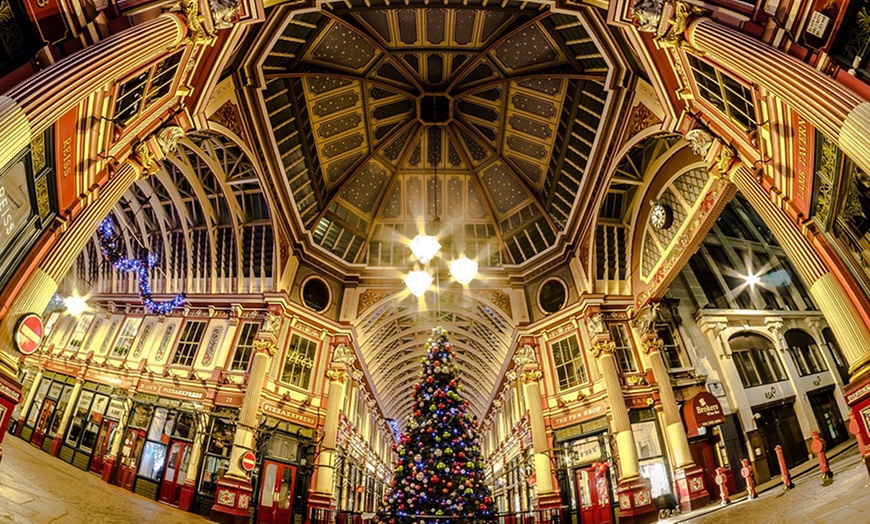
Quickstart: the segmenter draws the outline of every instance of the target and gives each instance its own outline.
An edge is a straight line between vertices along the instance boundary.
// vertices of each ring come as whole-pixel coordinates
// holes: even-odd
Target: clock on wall
[[[652,204],[652,210],[650,218],[651,225],[655,228],[661,230],[667,229],[672,225],[673,219],[673,211],[670,206],[654,201]]]

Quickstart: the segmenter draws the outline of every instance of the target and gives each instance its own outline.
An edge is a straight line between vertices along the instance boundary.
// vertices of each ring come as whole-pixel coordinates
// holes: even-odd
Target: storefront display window
[[[657,429],[654,412],[650,410],[631,411],[632,427],[632,432],[634,436],[638,455],[640,472],[643,477],[649,479],[651,484],[651,493],[654,498],[671,494],[670,482],[663,454],[661,441]]]
[[[90,391],[82,391],[73,416],[73,420],[66,438],[67,443],[76,446],[81,435],[88,412],[94,393]]]
[[[48,432],[48,437],[53,437],[61,430],[60,425],[64,414],[68,406],[69,400],[72,392],[73,386],[67,384],[63,389]]]
[[[51,384],[51,379],[44,378],[37,392],[31,405],[30,411],[25,425],[31,426],[35,425],[39,416],[44,399]]]
[[[129,426],[135,428],[145,428],[148,426],[154,407],[146,404],[136,404],[134,407],[130,416]]]
[[[140,464],[138,471],[138,475],[157,481],[160,479],[166,459],[166,455],[167,447],[159,442],[152,442],[150,441],[145,443]]]

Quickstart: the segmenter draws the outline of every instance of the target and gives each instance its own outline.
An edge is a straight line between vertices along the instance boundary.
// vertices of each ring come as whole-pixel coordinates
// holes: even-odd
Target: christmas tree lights
[[[185,293],[180,293],[170,300],[165,302],[153,301],[149,280],[148,270],[157,265],[158,261],[156,256],[146,251],[141,258],[126,258],[121,254],[119,236],[115,234],[111,219],[107,217],[101,223],[98,229],[101,251],[104,257],[119,271],[127,273],[131,272],[137,275],[139,291],[139,295],[148,311],[153,314],[165,315],[184,304],[186,300]]]
[[[489,488],[484,483],[483,462],[477,434],[477,420],[467,413],[468,401],[463,399],[458,366],[453,362],[454,357],[446,330],[437,326],[427,344],[427,355],[421,359],[420,383],[414,384],[412,414],[398,443],[394,448],[398,457],[392,482],[383,506],[376,516],[375,522],[387,524],[408,524],[417,522],[416,516],[470,517],[484,521],[496,519]],[[449,519],[425,519],[426,524],[448,524]]]

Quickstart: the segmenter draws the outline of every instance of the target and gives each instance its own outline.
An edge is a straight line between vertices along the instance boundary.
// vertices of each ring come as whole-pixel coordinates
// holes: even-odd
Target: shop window
[[[26,421],[26,425],[31,427],[35,426],[41,410],[43,402],[48,392],[50,386],[52,382],[51,379],[44,378],[40,384],[35,395]]]
[[[752,387],[787,380],[776,350],[770,340],[762,336],[748,333],[734,335],[729,341],[732,353],[732,357],[744,387]]]
[[[824,372],[828,369],[819,348],[812,337],[803,331],[793,329],[785,332],[785,339],[793,359],[800,375],[803,376]]]
[[[74,447],[90,452],[95,444],[103,417],[109,404],[109,397],[90,390],[84,390],[81,394],[71,421],[70,429],[67,434],[66,443]],[[94,387],[92,382],[90,387]]]
[[[282,382],[304,389],[308,388],[312,371],[314,364],[314,359],[317,347],[317,342],[304,338],[297,334],[293,334],[288,347],[281,378]]]
[[[665,363],[669,369],[676,369],[684,367],[681,357],[681,349],[673,330],[669,324],[657,324],[655,328],[659,338],[662,340],[663,344],[661,350]]]
[[[124,126],[168,95],[175,77],[183,52],[177,52],[138,74],[134,77],[122,83],[118,89],[114,113],[114,121],[118,124]]]
[[[259,328],[259,323],[255,322],[244,322],[241,327],[239,336],[236,343],[235,352],[229,370],[232,371],[246,371],[248,367],[253,351],[254,340]]]
[[[615,356],[618,362],[619,368],[622,373],[636,373],[638,370],[633,348],[625,324],[617,323],[608,326],[613,341],[615,345]]]
[[[214,418],[211,422],[211,427],[204,444],[204,455],[199,490],[201,494],[213,497],[216,492],[217,481],[225,474],[229,467],[229,460],[235,432],[235,424],[225,418]]]
[[[177,344],[174,356],[173,355],[172,365],[176,365],[188,367],[193,365],[196,353],[203,336],[207,321],[187,321],[184,326],[182,333]]]
[[[588,379],[582,350],[575,334],[549,345],[553,356],[556,370],[559,382],[559,389],[564,390],[586,383]]]
[[[66,439],[67,443],[73,446],[77,446],[84,429],[89,412],[91,403],[95,392],[89,391],[82,391],[80,395]]]
[[[130,416],[128,425],[133,428],[138,428],[143,429],[147,428],[154,410],[153,406],[145,404],[136,404],[133,409]]]
[[[754,103],[751,89],[729,76],[719,71],[709,64],[691,55],[687,55],[697,88],[698,93],[701,98],[725,115],[728,119],[747,133],[755,129],[756,125]]]
[[[651,493],[654,498],[670,494],[671,490],[667,467],[664,458],[660,439],[656,425],[654,412],[650,410],[637,410],[630,413],[632,421],[631,427],[636,445],[640,472],[643,478],[649,479],[651,486]]]
[[[144,446],[141,461],[138,469],[137,474],[146,478],[156,481],[160,480],[163,468],[166,461],[167,446],[157,442],[147,441]]]
[[[90,314],[83,314],[78,320],[74,329],[71,337],[67,345],[68,349],[73,350],[78,350],[80,347],[93,320],[94,316]]]
[[[116,340],[114,348],[111,355],[113,357],[119,357],[123,358],[127,356],[140,327],[142,320],[140,316],[126,319]]]
[[[60,426],[63,416],[68,406],[73,387],[71,384],[64,386],[47,433],[48,437],[53,437],[64,430]]]

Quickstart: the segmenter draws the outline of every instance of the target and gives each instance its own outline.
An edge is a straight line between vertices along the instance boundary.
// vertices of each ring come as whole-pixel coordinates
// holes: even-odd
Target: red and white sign
[[[29,355],[35,352],[39,346],[44,333],[44,328],[40,317],[33,313],[29,313],[20,318],[15,330],[15,342],[18,350],[25,355]]]
[[[254,468],[256,464],[256,456],[251,452],[249,451],[240,457],[240,466],[243,470],[247,472],[251,472]]]

